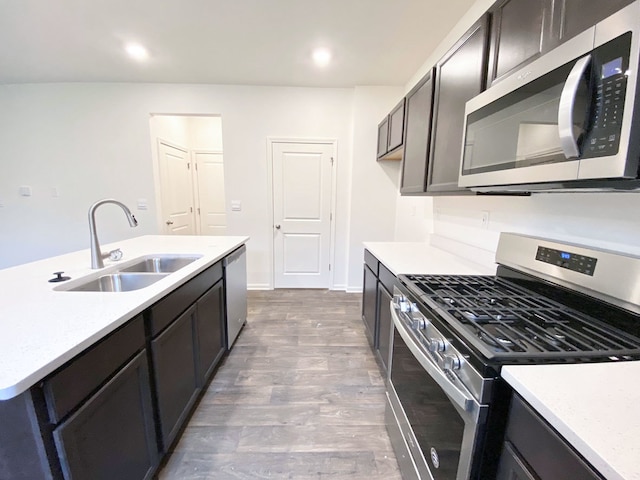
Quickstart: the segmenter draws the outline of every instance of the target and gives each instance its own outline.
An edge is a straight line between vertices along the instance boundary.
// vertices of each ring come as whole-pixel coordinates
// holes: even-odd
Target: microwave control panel
[[[592,68],[591,77],[595,96],[592,98],[589,129],[582,141],[582,153],[581,158],[589,158],[616,155],[619,150],[620,138],[627,88],[627,71],[629,67],[631,32],[628,32],[595,49],[592,53]]]
[[[594,275],[595,267],[597,262],[596,258],[587,256],[540,246],[539,245],[536,255],[536,260],[587,275],[592,276]]]

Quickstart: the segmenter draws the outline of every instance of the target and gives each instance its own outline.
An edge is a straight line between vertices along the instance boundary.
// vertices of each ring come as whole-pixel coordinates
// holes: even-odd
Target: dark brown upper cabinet
[[[404,97],[385,118],[378,126],[378,150],[377,154],[378,160],[400,160],[402,156],[403,137],[405,109],[405,101]]]
[[[571,38],[594,25],[624,7],[632,3],[635,0],[602,0],[598,1],[590,0],[555,0],[554,11],[554,32],[559,44]]]
[[[489,85],[505,77],[604,19],[634,1],[632,0],[610,0],[596,2],[592,0],[498,0],[489,11],[492,17],[488,77]]]
[[[402,171],[400,190],[401,194],[423,194],[426,190],[426,178],[429,153],[433,99],[433,69],[431,69],[406,96],[405,103],[404,144]]]
[[[378,126],[378,133],[377,154],[377,158],[379,159],[384,156],[387,152],[388,139],[389,133],[389,118],[387,115]]]
[[[487,53],[489,14],[485,14],[479,21],[475,23],[436,65],[431,145],[428,165],[427,190],[429,194],[458,194],[472,192],[458,185],[463,137],[464,115],[466,102],[480,93],[485,89],[486,81]]]
[[[491,84],[539,57],[551,39],[553,0],[501,0],[489,10],[492,16],[488,76],[488,83]]]

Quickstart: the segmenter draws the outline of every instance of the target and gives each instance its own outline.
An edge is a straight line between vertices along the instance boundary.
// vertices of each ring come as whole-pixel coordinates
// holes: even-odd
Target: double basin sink
[[[55,290],[97,292],[124,292],[137,290],[151,285],[202,257],[194,255],[189,256],[183,255],[153,255],[140,258],[132,264],[124,265],[110,273],[78,283],[58,287]]]

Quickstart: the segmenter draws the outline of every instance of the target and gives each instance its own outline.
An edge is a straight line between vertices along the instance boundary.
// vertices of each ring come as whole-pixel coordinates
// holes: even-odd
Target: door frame
[[[338,143],[337,139],[303,138],[271,137],[267,137],[266,145],[268,194],[268,213],[267,217],[269,221],[268,227],[273,232],[269,237],[269,263],[271,267],[270,282],[268,286],[269,291],[275,289],[275,245],[274,208],[273,204],[274,198],[273,167],[273,145],[279,143],[320,144],[332,146],[333,153],[332,154],[333,162],[331,174],[331,190],[330,194],[331,202],[330,212],[331,216],[330,225],[330,246],[329,257],[330,265],[328,289],[332,290],[334,286],[335,260],[336,204],[337,187]]]

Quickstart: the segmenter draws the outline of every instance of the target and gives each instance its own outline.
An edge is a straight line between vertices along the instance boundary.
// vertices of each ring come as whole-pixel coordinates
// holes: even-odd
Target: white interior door
[[[226,235],[226,220],[225,199],[223,153],[196,151],[193,153],[196,166],[196,178],[198,205],[199,233],[205,235]]]
[[[196,233],[195,224],[193,186],[191,168],[188,151],[159,141],[158,149],[161,192],[162,211],[165,230],[166,234],[177,234],[190,235]]]
[[[332,193],[333,144],[317,143],[285,143],[273,142],[272,147],[274,231],[274,288],[328,288],[330,280],[331,223]]]

